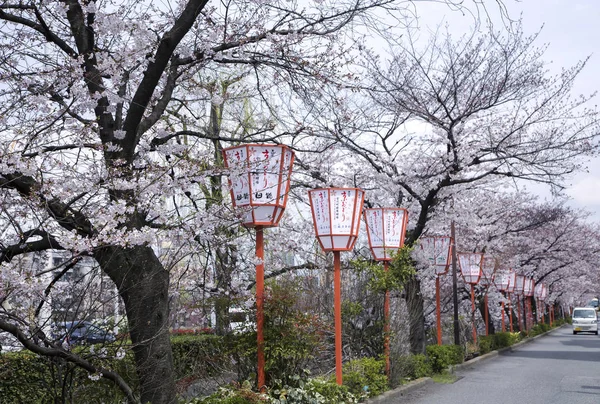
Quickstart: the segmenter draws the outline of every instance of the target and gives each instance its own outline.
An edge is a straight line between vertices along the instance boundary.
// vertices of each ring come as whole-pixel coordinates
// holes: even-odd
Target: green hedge
[[[487,336],[479,336],[479,351],[482,355],[490,352],[496,350],[508,347],[520,341],[527,336],[525,333],[513,332],[500,332]]]
[[[372,358],[361,358],[349,362],[343,365],[343,384],[348,387],[349,391],[353,394],[359,396],[363,395],[370,397],[380,395],[388,389],[388,380],[385,374],[385,361]]]
[[[56,402],[73,403],[110,403],[123,401],[124,397],[120,390],[108,380],[101,378],[97,381],[90,379],[89,373],[62,359],[39,356],[28,351],[0,354],[0,403],[23,404],[48,404]],[[186,379],[191,380],[215,374],[219,369],[228,363],[227,348],[221,337],[210,335],[186,335],[171,337],[174,362],[174,371],[176,380]],[[129,349],[121,360],[115,359],[118,347],[78,346],[73,351],[90,360],[98,366],[111,369],[120,375],[135,391],[138,384],[133,354]],[[105,348],[108,358],[104,360],[90,350],[99,350]]]
[[[426,347],[426,353],[430,363],[431,367],[433,373],[440,373],[448,368],[449,366],[462,363],[464,359],[464,352],[462,346],[458,345],[430,345]]]
[[[0,354],[0,403],[22,404],[51,404],[56,402],[67,403],[88,403],[93,404],[121,402],[124,397],[120,390],[110,381],[103,379],[94,381],[89,378],[89,373],[60,358],[42,357],[27,351],[12,353]],[[133,364],[132,355],[126,355],[121,361],[113,360],[108,364],[106,359],[89,359],[94,363],[110,368],[118,373],[135,389],[137,385],[137,381]],[[90,356],[89,347],[77,349],[82,356]]]

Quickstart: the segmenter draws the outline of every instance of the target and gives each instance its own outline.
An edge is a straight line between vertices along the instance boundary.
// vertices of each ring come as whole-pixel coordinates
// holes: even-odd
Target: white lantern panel
[[[376,260],[391,260],[393,254],[403,245],[404,235],[407,219],[407,213],[405,209],[399,208],[375,208],[364,210],[365,221],[368,235],[369,245],[373,255]]]
[[[459,262],[462,275],[466,283],[477,284],[481,275],[481,263],[483,258],[482,254],[474,253],[462,253],[458,255]]]
[[[223,153],[226,166],[230,169],[230,180],[232,201],[235,208],[253,207],[254,212],[243,214],[242,218],[244,226],[249,227],[258,226],[269,227],[276,226],[281,218],[285,207],[294,157],[294,152],[284,146],[278,145],[246,145],[225,149]]]
[[[536,286],[535,284],[534,294],[536,298],[541,299],[543,294],[544,286],[543,284],[537,284]]]
[[[501,273],[497,274],[495,281],[495,283],[497,287],[500,291],[508,291],[510,283],[511,275],[510,273],[503,271]]]
[[[329,251],[333,250],[340,251],[352,250],[359,231],[360,221],[360,215],[364,198],[364,192],[355,188],[346,189],[342,188],[329,188],[309,191],[309,196],[316,234],[324,250]],[[327,241],[325,236],[329,236]]]
[[[523,293],[524,287],[524,283],[525,279],[524,276],[518,275],[516,276],[515,291],[513,291],[519,295]]]
[[[291,150],[285,149],[283,153],[283,166],[282,179],[279,185],[279,203],[286,205],[289,192],[289,182],[292,170],[294,155]],[[289,166],[289,170],[285,169]]]
[[[280,147],[258,146],[253,145],[249,147],[249,154],[248,158],[249,162],[250,182],[250,187],[252,202],[254,204],[272,204],[278,200],[278,193],[280,189],[281,151]]]
[[[365,209],[364,213],[368,236],[371,249],[385,246],[384,239],[384,224],[383,209]]]
[[[330,200],[331,234],[340,235],[344,235],[357,234],[358,226],[360,222],[359,220],[353,221],[355,217],[359,218],[361,216],[355,216],[357,207],[356,209],[355,203],[357,198],[362,198],[362,192],[359,196],[355,189],[332,189],[330,192]],[[360,210],[357,211],[360,215]]]
[[[310,201],[314,218],[315,228],[317,236],[324,235],[329,235],[332,233],[331,229],[331,225],[329,203],[329,191],[325,189],[309,192]]]
[[[227,165],[230,170],[230,174],[229,176],[231,184],[232,202],[237,207],[250,205],[250,189],[247,172],[247,160],[246,149],[245,145],[240,147],[230,148],[224,151]]]
[[[323,237],[318,237],[322,247],[325,251],[330,250],[333,248],[332,239],[330,236],[321,236]]]
[[[535,286],[534,282],[532,278],[531,278],[524,280],[524,284],[523,293],[524,295],[529,297],[533,296],[534,290],[534,286]]]

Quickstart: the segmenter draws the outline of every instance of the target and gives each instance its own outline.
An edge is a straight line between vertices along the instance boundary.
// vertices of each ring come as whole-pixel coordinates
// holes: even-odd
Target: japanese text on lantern
[[[263,204],[275,201],[280,186],[279,182],[280,160],[277,156],[277,150],[267,147],[251,146],[249,154],[249,161],[250,165],[253,199],[254,202]]]
[[[316,231],[317,235],[325,234],[329,234],[330,230],[330,218],[329,199],[327,190],[320,190],[315,192],[310,193],[311,200],[315,217],[315,223]]]
[[[331,230],[332,234],[350,234],[352,230],[352,221],[353,213],[348,207],[354,207],[354,199],[356,195],[355,191],[349,190],[335,190],[331,190],[331,194],[333,202],[334,214],[331,224]]]
[[[382,247],[384,244],[383,234],[382,227],[382,219],[380,216],[380,210],[365,210],[365,215],[367,223],[369,230],[369,235],[372,247]]]
[[[232,169],[230,176],[234,203],[238,206],[248,205],[250,202],[249,185],[247,182],[246,169],[247,171],[246,162],[245,147],[239,147],[241,148],[231,149],[226,152],[228,166]]]
[[[287,181],[289,177],[289,172],[287,170],[283,172],[281,184],[279,184],[279,198],[282,203],[285,199],[286,195],[288,191],[287,186]],[[285,150],[282,157],[283,159],[283,167],[291,167],[292,152],[289,150]]]

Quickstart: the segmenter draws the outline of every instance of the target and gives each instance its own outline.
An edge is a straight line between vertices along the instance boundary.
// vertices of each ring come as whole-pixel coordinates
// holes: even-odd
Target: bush
[[[120,402],[124,400],[124,395],[115,385],[106,379],[92,380],[88,372],[60,358],[52,358],[39,356],[28,351],[0,355],[0,403],[9,403],[43,404],[56,402],[75,403],[85,402],[89,403]],[[102,347],[102,355],[93,354],[92,349],[100,350],[95,346],[82,346],[75,349],[76,353],[84,357],[96,365],[113,370],[117,373],[135,390],[137,386],[137,378],[132,354],[128,352],[119,360],[114,359],[117,347]]]
[[[404,355],[399,357],[393,361],[392,366],[394,385],[400,384],[406,380],[411,380],[431,376],[433,373],[430,362],[426,356],[422,354],[412,355]]]
[[[426,351],[431,367],[433,373],[440,373],[445,370],[451,365],[462,363],[464,358],[463,348],[459,345],[430,345],[426,347]]]
[[[190,404],[256,404],[267,403],[271,400],[265,395],[252,391],[249,382],[245,382],[241,385],[235,386],[221,387],[218,391],[207,397],[203,398],[198,398],[186,401],[183,403]]]
[[[326,327],[315,314],[302,311],[297,306],[301,291],[298,285],[293,284],[279,285],[270,283],[265,295],[264,310],[265,317],[264,326],[264,343],[266,383],[268,387],[274,384],[297,387],[297,381],[296,376],[304,374],[309,362],[324,345],[324,331]],[[231,346],[231,353],[236,362],[238,373],[241,379],[251,378],[256,372],[257,339],[256,332],[248,332],[238,335],[230,336]]]
[[[414,378],[419,378],[431,376],[433,373],[431,365],[428,359],[425,355],[421,354],[412,355],[413,365]]]
[[[173,354],[174,370],[176,379],[211,376],[219,373],[225,364],[229,364],[227,349],[224,338],[219,336],[207,334],[196,335],[194,334],[184,334],[171,337],[171,343]]]
[[[479,336],[478,341],[479,349],[479,353],[482,355],[490,352],[496,349],[495,346],[494,340],[494,336],[492,335],[488,335],[490,336]]]
[[[544,324],[539,323],[539,324],[534,325],[531,329],[529,333],[530,336],[534,336],[545,333],[546,332],[550,330],[550,326],[548,324],[542,323]]]
[[[368,397],[376,396],[381,394],[388,389],[388,381],[385,372],[385,361],[372,358],[361,358],[346,363],[343,367],[343,384],[348,387],[349,391],[357,396],[364,395]]]
[[[346,386],[339,386],[334,382],[316,378],[317,379],[310,379],[305,382],[300,383],[299,387],[288,387],[271,390],[269,394],[271,398],[269,402],[275,404],[340,404],[338,403],[353,404],[359,402],[359,398],[350,392]]]

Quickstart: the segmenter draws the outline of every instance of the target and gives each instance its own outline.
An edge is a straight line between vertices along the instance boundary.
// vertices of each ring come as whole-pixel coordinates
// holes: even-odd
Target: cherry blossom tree
[[[388,31],[389,58],[370,51],[364,59],[364,71],[369,73],[371,81],[363,85],[364,93],[338,91],[325,100],[312,100],[321,113],[329,118],[321,120],[321,136],[349,152],[338,160],[348,164],[336,172],[339,178],[368,190],[376,189],[380,192],[368,194],[368,204],[407,207],[411,213],[411,230],[406,242],[412,245],[424,231],[433,233],[443,220],[453,220],[452,201],[464,190],[480,187],[511,187],[517,179],[548,184],[559,191],[567,176],[581,168],[584,158],[596,155],[598,150],[598,113],[589,103],[591,96],[575,96],[571,91],[573,83],[587,62],[583,60],[555,75],[549,75],[544,57],[545,47],[536,47],[536,35],[527,36],[523,31],[521,22],[515,22],[501,32],[491,30],[454,38],[445,31],[436,32],[427,44],[417,40],[408,30],[401,38]],[[411,332],[412,352],[424,352],[425,338],[423,302],[420,281],[416,278],[407,285]],[[360,170],[352,170],[351,162],[358,157],[362,160]],[[358,119],[353,119],[352,111],[362,111]],[[473,206],[483,203],[479,198],[471,200]],[[363,97],[365,91],[370,97]]]
[[[208,244],[222,226],[235,221],[232,214],[199,187],[220,187],[213,179],[222,174],[214,159],[219,147],[205,147],[215,141],[276,140],[286,129],[248,127],[238,136],[211,131],[203,113],[190,108],[200,105],[221,105],[228,92],[204,84],[240,75],[252,77],[253,94],[264,100],[278,91],[310,91],[333,78],[346,62],[353,41],[344,42],[344,30],[377,8],[401,12],[407,5],[386,0],[297,3],[282,1],[209,2],[205,0],[159,3],[144,1],[73,1],[3,2],[0,6],[0,100],[0,180],[3,234],[0,257],[5,284],[43,299],[43,287],[28,289],[30,275],[13,266],[18,255],[52,249],[94,258],[116,286],[124,302],[140,383],[139,395],[108,369],[99,369],[40,334],[41,324],[8,316],[0,317],[0,328],[14,334],[26,348],[43,355],[61,357],[115,382],[131,402],[173,403],[175,395],[168,327],[169,265],[161,260],[154,247],[164,239],[183,246],[188,240]],[[179,250],[182,257],[195,249],[191,247]],[[32,329],[43,343],[39,344],[31,338]],[[178,262],[172,254],[169,262]]]

